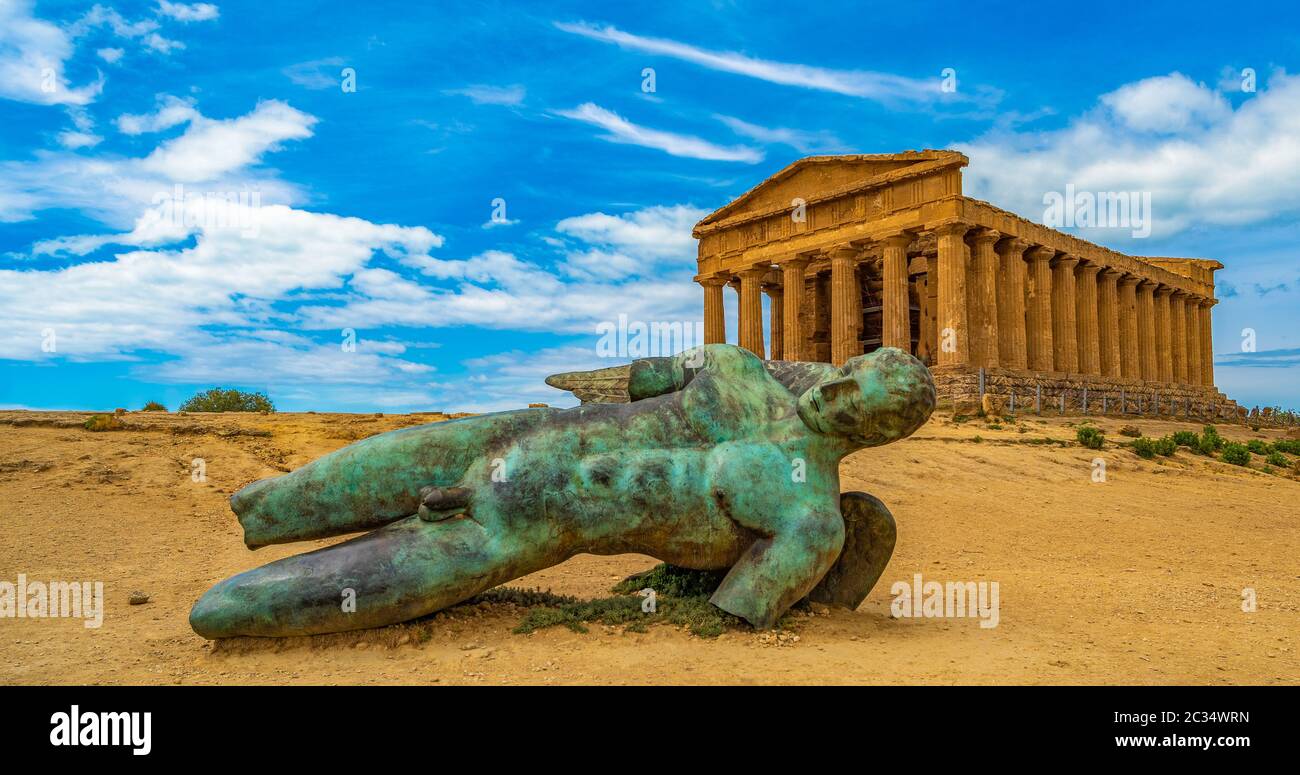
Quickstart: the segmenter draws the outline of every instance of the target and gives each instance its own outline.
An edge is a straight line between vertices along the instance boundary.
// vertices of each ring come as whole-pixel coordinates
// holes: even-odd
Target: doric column
[[[1200,317],[1200,304],[1204,297],[1190,296],[1185,304],[1186,321],[1185,326],[1187,343],[1186,347],[1188,368],[1188,385],[1203,385],[1201,372],[1202,358],[1200,339],[1201,332]]]
[[[1187,385],[1189,373],[1187,359],[1186,310],[1185,302],[1187,298],[1186,294],[1180,291],[1176,291],[1170,298],[1171,346],[1173,369],[1173,382],[1180,385]]]
[[[882,346],[897,348],[910,353],[911,344],[907,249],[914,237],[909,233],[904,233],[883,238],[882,273],[883,278],[882,295]]]
[[[1078,268],[1076,276],[1076,308],[1079,373],[1087,375],[1101,375],[1101,370],[1098,309],[1098,277],[1101,267],[1095,264],[1081,264]]]
[[[1121,357],[1121,374],[1125,380],[1137,380],[1141,378],[1138,351],[1138,329],[1136,287],[1143,279],[1132,275],[1126,275],[1119,282],[1120,341]]]
[[[857,306],[853,299],[853,293],[861,293],[856,276],[856,266],[859,250],[846,246],[834,249],[830,252],[831,274],[831,362],[835,365],[841,365],[855,355],[861,354],[857,351],[857,323],[853,320],[854,310]]]
[[[738,344],[742,347],[752,352],[760,358],[765,358],[762,317],[762,305],[760,283],[769,270],[767,266],[761,265],[748,268],[740,271]]]
[[[723,276],[712,276],[699,280],[704,289],[704,343],[708,344],[725,343],[726,339],[723,297],[723,288],[727,283],[727,278]]]
[[[1056,371],[1073,373],[1079,371],[1076,309],[1077,295],[1074,270],[1079,261],[1078,257],[1062,254],[1053,263],[1052,289],[1054,362]]]
[[[1202,384],[1211,387],[1215,386],[1214,377],[1211,308],[1218,303],[1216,299],[1204,299],[1200,306],[1200,320],[1201,372]]]
[[[770,360],[785,360],[783,316],[783,287],[776,283],[764,283],[761,290],[769,296],[769,328]]]
[[[1038,245],[1027,252],[1028,268],[1028,306],[1026,321],[1029,369],[1048,373],[1054,370],[1052,307],[1052,273],[1049,262],[1055,255],[1055,250]]]
[[[1159,285],[1155,291],[1155,341],[1157,376],[1159,382],[1170,384],[1174,382],[1174,367],[1172,341],[1173,327],[1171,309],[1171,296],[1174,291],[1169,286]]]
[[[1102,375],[1114,379],[1119,379],[1122,375],[1120,337],[1121,326],[1119,308],[1118,281],[1123,273],[1107,268],[1100,273],[1098,290],[1099,342]]]
[[[1028,368],[1026,333],[1025,293],[1027,268],[1024,258],[1024,252],[1029,243],[1019,238],[1012,238],[998,243],[1000,270],[998,285],[998,311],[999,359],[1002,366],[1011,369],[1024,370]]]
[[[1143,381],[1150,382],[1159,382],[1158,369],[1154,293],[1157,284],[1145,279],[1137,288],[1138,351],[1139,359],[1139,372]]]
[[[938,312],[937,317],[939,348],[937,360],[939,365],[967,365],[970,361],[970,352],[967,297],[968,252],[963,236],[970,226],[962,223],[950,223],[936,228],[938,261]]]
[[[994,246],[1002,234],[992,229],[982,228],[975,231],[970,239],[972,243],[969,302],[969,328],[971,332],[970,354],[972,366],[990,368],[999,366],[999,340],[997,292],[998,259]]]
[[[805,272],[808,262],[807,258],[795,256],[782,262],[781,267],[785,291],[782,305],[783,317],[783,355],[786,360],[797,361],[811,360],[811,354],[807,349],[807,343],[804,338],[801,318],[805,287]]]

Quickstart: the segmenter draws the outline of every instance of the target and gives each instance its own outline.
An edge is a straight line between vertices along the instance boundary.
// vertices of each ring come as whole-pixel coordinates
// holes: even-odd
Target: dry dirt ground
[[[401,628],[283,641],[240,639],[215,645],[195,635],[186,624],[189,607],[209,585],[227,576],[328,542],[246,550],[225,498],[242,485],[293,468],[357,438],[438,417],[315,414],[223,415],[126,414],[128,430],[94,433],[81,429],[84,413],[0,412],[0,580],[103,580],[106,612],[99,630],[72,619],[0,619],[0,684],[313,684],[974,683],[1294,684],[1300,681],[1300,481],[1295,476],[1242,469],[1180,450],[1174,458],[1145,461],[1115,444],[1118,427],[1132,421],[1149,437],[1196,425],[1102,417],[1108,443],[1100,453],[1074,444],[1074,419],[1022,416],[1018,425],[991,428],[983,419],[957,423],[941,411],[909,441],[853,455],[842,466],[844,490],[866,490],[886,500],[900,525],[896,552],[880,583],[859,610],[799,614],[782,636],[736,629],[710,640],[664,624],[640,633],[595,624],[585,635],[557,627],[523,636],[511,632],[524,613],[505,604],[469,605],[435,617],[421,640]],[[919,573],[925,580],[999,582],[1000,622],[983,629],[976,618],[890,618],[890,587]],[[582,597],[603,597],[617,580],[655,564],[649,557],[581,557],[514,583]],[[1278,438],[1281,432],[1220,425],[1229,439]],[[206,460],[206,482],[192,481],[192,460]],[[1093,482],[1094,458],[1106,460],[1106,482]],[[1243,590],[1254,589],[1257,611],[1243,612]],[[135,589],[151,596],[147,605],[127,605]],[[1071,440],[1067,446],[1032,442],[1043,439]]]

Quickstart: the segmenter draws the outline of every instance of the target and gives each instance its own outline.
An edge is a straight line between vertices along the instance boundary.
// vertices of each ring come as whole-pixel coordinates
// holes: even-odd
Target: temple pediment
[[[794,162],[702,220],[695,227],[696,236],[720,227],[790,208],[796,199],[811,203],[861,190],[886,181],[907,177],[909,173],[925,174],[953,166],[964,166],[967,162],[965,155],[952,151],[926,150],[892,154],[862,154],[807,157]]]

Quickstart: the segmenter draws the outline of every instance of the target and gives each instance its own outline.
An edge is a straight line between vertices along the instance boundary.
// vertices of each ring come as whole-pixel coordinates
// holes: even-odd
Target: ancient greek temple
[[[1211,259],[1132,257],[1039,224],[963,194],[961,170],[969,160],[958,152],[926,150],[899,154],[820,156],[798,160],[698,223],[693,232],[699,243],[697,280],[704,288],[705,341],[726,342],[723,294],[727,286],[738,292],[737,343],[763,358],[839,362],[885,345],[907,350],[931,367],[941,397],[959,401],[985,391],[1026,402],[1048,396],[1067,397],[1071,406],[1109,404],[1141,411],[1236,414],[1236,406],[1214,387],[1211,311],[1215,303],[1214,272],[1224,265]],[[769,296],[770,319],[765,335],[762,294]]]

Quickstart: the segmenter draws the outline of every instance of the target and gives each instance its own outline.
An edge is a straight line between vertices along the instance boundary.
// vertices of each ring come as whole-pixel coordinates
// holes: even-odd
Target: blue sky
[[[105,409],[159,400],[172,407],[201,388],[223,385],[266,391],[282,410],[491,410],[564,399],[540,381],[553,371],[612,365],[597,356],[597,325],[612,320],[697,321],[702,311],[689,228],[702,216],[804,154],[954,148],[967,153],[966,192],[1035,220],[1042,219],[1044,191],[1151,191],[1153,232],[1143,240],[1120,228],[1080,230],[1079,235],[1134,255],[1211,257],[1224,261],[1215,325],[1217,383],[1244,404],[1300,406],[1300,77],[1300,13],[1290,6],[1159,3],[1102,8],[1005,3],[654,3],[88,3],[0,1],[0,407]],[[178,194],[244,194],[243,206],[172,208]],[[955,91],[940,88],[946,68],[955,72]]]

